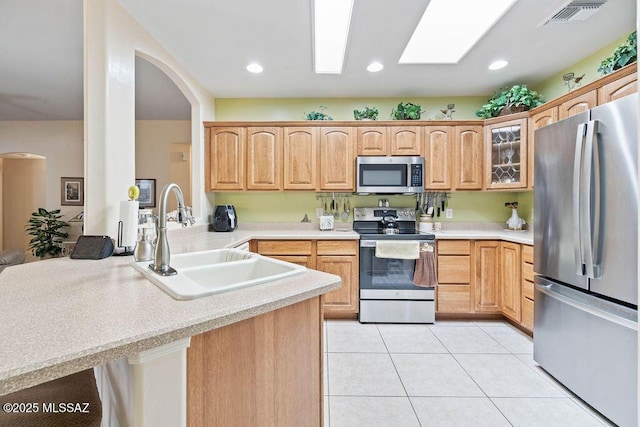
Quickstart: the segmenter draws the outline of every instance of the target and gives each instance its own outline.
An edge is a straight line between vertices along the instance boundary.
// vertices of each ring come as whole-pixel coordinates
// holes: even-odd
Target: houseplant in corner
[[[485,119],[525,111],[538,106],[544,103],[542,96],[535,91],[530,89],[525,85],[516,84],[509,88],[497,93],[491,98],[475,113],[477,117]]]
[[[39,207],[37,211],[32,213],[26,228],[28,234],[33,236],[29,243],[29,248],[34,256],[41,258],[50,257],[56,257],[60,255],[62,251],[61,241],[68,237],[68,233],[61,231],[64,227],[68,227],[69,224],[61,220],[62,216],[59,209],[50,211]]]
[[[327,109],[327,107],[322,105],[319,107],[321,111],[320,112],[316,111],[312,111],[308,113],[306,113],[306,120],[332,120],[334,119],[323,111]]]
[[[621,45],[607,58],[602,61],[597,71],[604,75],[608,74],[612,72],[636,61],[637,59],[637,32],[633,31],[628,37],[625,43]]]
[[[364,110],[353,110],[355,120],[376,120],[378,116],[379,112],[377,108],[373,107],[371,108],[366,106]]]
[[[421,115],[424,111],[419,104],[415,104],[408,102],[406,103],[400,102],[397,107],[393,109],[391,115],[394,120],[420,120]]]

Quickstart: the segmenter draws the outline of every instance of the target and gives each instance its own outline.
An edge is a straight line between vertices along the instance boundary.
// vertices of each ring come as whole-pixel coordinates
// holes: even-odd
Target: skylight
[[[353,6],[353,0],[314,0],[314,67],[316,73],[341,74],[345,55]]]
[[[462,58],[503,15],[518,0],[493,0],[489,1],[467,0],[431,0],[403,53],[399,61],[400,64],[451,63],[458,63]]]

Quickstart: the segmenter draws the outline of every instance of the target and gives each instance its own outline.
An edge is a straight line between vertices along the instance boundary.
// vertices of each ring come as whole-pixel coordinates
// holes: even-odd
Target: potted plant
[[[68,233],[61,231],[62,228],[70,226],[69,224],[61,220],[60,209],[49,211],[43,208],[38,208],[38,210],[32,213],[26,228],[27,233],[33,237],[29,243],[29,248],[32,252],[32,254],[40,258],[44,258],[48,256],[53,257],[59,256],[62,250],[61,244],[62,240],[68,237]]]
[[[628,37],[625,43],[619,46],[612,54],[612,55],[602,61],[597,71],[604,75],[608,74],[616,70],[634,62],[637,60],[637,32],[633,31]]]
[[[365,109],[363,110],[353,110],[355,120],[376,120],[378,116],[379,112],[377,108],[373,107],[374,108],[365,107]]]
[[[525,111],[538,106],[544,103],[542,96],[535,91],[530,89],[525,85],[516,84],[509,88],[497,93],[475,113],[477,117],[485,119]]]
[[[323,111],[327,109],[327,107],[322,105],[319,107],[321,111],[320,112],[314,111],[312,111],[308,113],[306,113],[306,120],[332,120],[334,119]]]
[[[415,104],[408,102],[406,103],[400,102],[397,107],[393,109],[391,115],[394,120],[419,120],[422,112],[424,112],[419,104]]]

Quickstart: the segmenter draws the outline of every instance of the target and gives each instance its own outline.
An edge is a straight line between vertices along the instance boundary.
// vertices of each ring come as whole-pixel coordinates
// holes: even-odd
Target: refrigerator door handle
[[[584,151],[583,171],[582,172],[583,183],[581,187],[581,209],[583,216],[583,221],[580,222],[581,234],[583,237],[583,258],[585,266],[585,273],[588,278],[596,278],[594,263],[594,245],[599,234],[600,200],[599,169],[599,163],[595,152],[594,151],[598,125],[597,121],[593,120],[588,122],[587,126]],[[593,217],[592,214],[592,202],[593,204]]]
[[[580,123],[577,128],[573,170],[573,219],[572,223],[573,229],[574,251],[574,255],[576,270],[576,274],[580,276],[584,276],[584,266],[583,247],[581,235],[581,204],[582,194],[581,190],[582,184],[581,182],[583,143],[587,127],[587,123]]]

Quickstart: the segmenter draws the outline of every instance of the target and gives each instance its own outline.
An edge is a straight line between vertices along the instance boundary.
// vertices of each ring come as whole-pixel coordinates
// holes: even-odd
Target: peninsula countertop
[[[158,346],[259,315],[339,288],[341,282],[338,276],[310,270],[300,275],[256,286],[188,301],[178,301],[167,295],[130,266],[133,257],[113,257],[101,260],[73,260],[69,258],[58,258],[9,267],[0,275],[0,310],[3,319],[0,323],[3,350],[0,354],[0,395],[28,387],[117,359],[133,355]],[[352,231],[323,232],[312,230],[240,230],[230,233],[209,233],[205,225],[170,231],[169,240],[172,254],[236,246],[253,238],[292,239],[357,239],[358,235]]]

